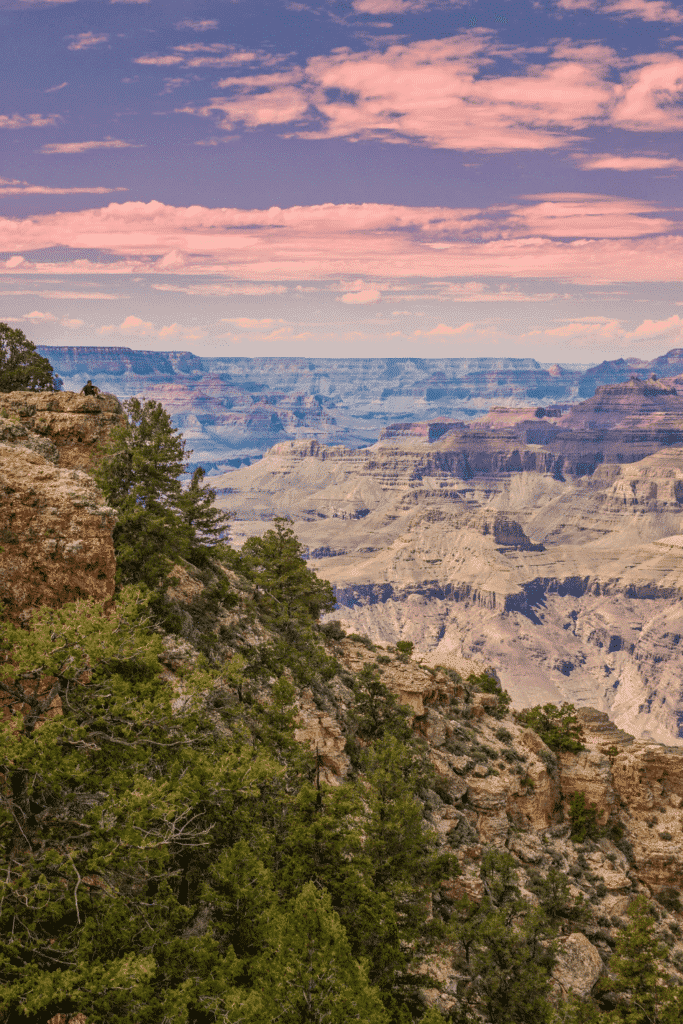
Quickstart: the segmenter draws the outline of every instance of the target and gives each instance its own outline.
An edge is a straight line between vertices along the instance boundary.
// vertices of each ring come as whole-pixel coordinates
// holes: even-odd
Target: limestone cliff
[[[115,560],[112,534],[116,516],[86,470],[95,456],[96,445],[105,439],[113,424],[123,421],[121,406],[113,396],[86,397],[70,393],[16,392],[0,395],[0,599],[4,616],[19,622],[37,605],[58,606],[84,596],[107,601],[114,595]]]

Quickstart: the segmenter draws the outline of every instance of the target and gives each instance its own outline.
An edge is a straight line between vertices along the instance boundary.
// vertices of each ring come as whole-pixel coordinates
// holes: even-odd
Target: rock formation
[[[46,438],[55,445],[59,452],[58,463],[62,467],[87,469],[92,464],[97,444],[104,440],[113,426],[122,421],[123,412],[120,402],[113,394],[101,394],[94,396],[85,396],[68,392],[15,392],[0,394],[0,417],[13,421],[39,437]]]
[[[682,742],[679,724],[683,711],[681,644],[683,633],[683,447],[661,447],[683,437],[683,399],[671,383],[632,381],[600,388],[595,397],[548,422],[538,417],[507,426],[436,423],[392,428],[375,446],[362,450],[292,442],[277,444],[257,465],[214,479],[221,507],[235,511],[234,540],[262,531],[274,514],[290,514],[315,569],[334,584],[344,623],[384,643],[408,638],[432,662],[462,656],[495,665],[516,706],[566,700],[608,711],[627,731],[664,742]],[[532,432],[544,431],[542,444]]]
[[[413,728],[427,740],[437,779],[426,797],[426,818],[443,848],[455,851],[463,874],[443,883],[443,895],[466,895],[478,902],[485,893],[479,873],[482,854],[491,847],[510,853],[515,860],[523,896],[532,903],[539,901],[535,884],[553,868],[569,877],[571,898],[582,897],[587,912],[582,922],[565,921],[560,928],[553,982],[557,996],[588,996],[607,968],[618,928],[625,924],[628,904],[637,893],[659,900],[659,936],[670,948],[676,971],[683,968],[680,912],[670,902],[683,887],[683,750],[636,740],[616,727],[604,713],[587,707],[579,710],[586,748],[576,753],[554,754],[536,733],[518,723],[512,715],[495,715],[496,696],[480,692],[449,671],[414,661],[404,662],[393,647],[369,647],[352,636],[336,643],[334,652],[346,671],[356,673],[366,664],[379,670],[383,682],[410,709]],[[321,778],[336,785],[349,773],[348,759],[343,751],[343,720],[350,692],[341,682],[333,680],[326,710],[317,709],[311,692],[299,695],[300,726],[297,736],[321,754]],[[424,989],[423,998],[445,1012],[455,1005],[460,970],[448,949],[424,963],[440,983],[439,989]],[[571,799],[578,792],[595,811],[597,827],[594,837],[580,843],[571,839]]]
[[[16,392],[0,395],[0,597],[4,616],[19,622],[37,605],[58,606],[81,597],[110,600],[114,592],[115,558],[112,538],[115,516],[92,479],[81,467],[89,467],[97,443],[103,440],[111,426],[122,419],[119,402],[111,395],[84,398],[70,393]]]

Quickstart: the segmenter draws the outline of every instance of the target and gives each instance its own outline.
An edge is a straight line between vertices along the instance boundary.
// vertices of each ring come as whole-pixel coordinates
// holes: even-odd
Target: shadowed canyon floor
[[[411,640],[426,662],[458,665],[463,657],[494,667],[517,707],[562,700],[602,709],[627,732],[662,742],[683,743],[683,657],[683,434],[683,401],[670,382],[634,381],[600,388],[597,395],[545,427],[545,444],[525,443],[536,419],[510,425],[408,424],[403,432],[393,428],[373,447],[361,450],[299,442],[277,444],[258,464],[214,479],[220,507],[235,511],[234,541],[263,532],[274,515],[290,515],[314,569],[334,584],[343,624],[382,643]],[[589,434],[598,447],[587,462],[579,456]]]

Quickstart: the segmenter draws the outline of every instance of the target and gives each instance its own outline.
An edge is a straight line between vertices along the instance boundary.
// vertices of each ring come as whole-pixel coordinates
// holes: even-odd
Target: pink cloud
[[[650,54],[627,61],[611,48],[598,43],[576,44],[566,40],[555,45],[548,64],[527,64],[522,74],[502,75],[489,68],[498,57],[528,57],[531,52],[547,52],[545,47],[511,51],[499,45],[490,29],[472,29],[448,38],[394,44],[355,52],[343,47],[328,55],[312,57],[305,66],[269,73],[273,58],[254,53],[192,58],[186,66],[207,61],[215,64],[241,56],[261,62],[256,73],[226,77],[218,83],[230,95],[211,98],[205,105],[181,107],[177,112],[215,118],[224,130],[238,126],[291,125],[288,135],[309,139],[345,138],[351,140],[374,139],[389,143],[410,143],[436,148],[496,151],[558,148],[574,143],[577,132],[595,125],[611,124],[631,131],[676,130],[683,125],[683,116],[675,105],[683,92],[683,59],[674,55]],[[620,81],[612,80],[614,71],[620,72]]]
[[[341,296],[339,301],[348,304],[374,304],[382,299],[382,292],[375,288],[367,288],[363,290],[345,293]]]
[[[603,153],[594,155],[582,154],[577,154],[575,158],[583,170],[604,169],[611,169],[625,172],[629,171],[663,169],[670,168],[683,168],[683,159],[648,156],[622,156]]]
[[[541,203],[527,207],[518,207],[511,211],[509,221],[517,229],[517,233],[525,232],[546,237],[631,238],[641,235],[666,233],[676,226],[669,219],[642,216],[657,211],[656,204],[605,196],[592,196],[578,193],[540,195]]]
[[[47,194],[51,195],[64,194],[105,194],[114,192],[127,191],[126,187],[103,187],[99,186],[91,187],[53,187],[33,185],[21,180],[16,179],[12,180],[0,178],[0,194]]]
[[[222,118],[220,126],[284,124],[305,118],[306,123],[294,131],[302,138],[374,138],[393,143],[410,141],[437,148],[486,149],[490,150],[539,149],[568,145],[567,130],[575,130],[605,116],[613,99],[614,85],[604,80],[608,49],[586,52],[576,47],[571,59],[558,60],[546,66],[529,66],[525,75],[476,77],[499,52],[490,30],[474,29],[446,39],[391,45],[382,53],[375,48],[357,53],[342,49],[330,55],[311,58],[306,67],[278,73],[226,78],[218,84],[234,93],[226,98],[214,98],[204,106],[182,108],[183,112]]]
[[[430,330],[416,330],[413,334],[418,337],[421,336],[429,337],[440,336],[455,336],[464,334],[475,329],[474,323],[468,322],[456,328],[441,323]]]
[[[59,266],[60,274],[214,275],[221,283],[309,281],[328,279],[362,283],[342,288],[345,294],[384,288],[366,278],[440,278],[494,276],[591,283],[621,281],[680,281],[683,246],[677,223],[664,218],[655,205],[636,200],[572,193],[549,193],[513,205],[486,210],[370,204],[322,204],[315,206],[251,210],[172,207],[158,202],[111,203],[100,209],[71,211],[20,218],[0,218],[0,251],[27,251],[57,245],[109,252],[120,259],[99,263],[79,259]],[[5,267],[14,274],[54,273],[54,264],[25,261]]]
[[[189,341],[200,340],[205,337],[207,332],[200,328],[191,328],[185,327],[175,322],[173,324],[157,327],[150,321],[145,321],[135,315],[129,315],[118,325],[104,325],[98,329],[97,333],[101,335],[112,334],[118,334],[123,336],[165,338],[177,338]]]
[[[199,20],[186,19],[176,23],[175,28],[179,30],[185,28],[189,29],[196,32],[201,32],[218,29],[218,20],[209,19]]]
[[[666,0],[602,0],[556,0],[557,7],[566,10],[576,10],[585,9],[604,14],[611,14],[620,15],[625,18],[636,18],[651,22],[678,23],[683,21],[683,16],[679,10]]]
[[[97,35],[91,31],[87,31],[70,37],[73,41],[68,46],[68,50],[77,51],[95,46],[108,41],[109,37],[106,33]]]
[[[0,115],[0,128],[16,129],[28,127],[32,127],[37,128],[51,126],[57,124],[61,119],[59,114],[44,115],[37,113],[32,113],[23,115],[19,114],[9,115]]]
[[[642,59],[643,66],[627,74],[613,111],[612,121],[616,126],[636,131],[671,131],[683,128],[683,116],[679,106],[675,106],[683,95],[683,59],[672,55],[651,55]]]

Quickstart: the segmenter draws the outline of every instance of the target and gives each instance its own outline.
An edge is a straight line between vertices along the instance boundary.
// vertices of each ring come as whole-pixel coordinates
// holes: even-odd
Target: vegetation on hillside
[[[184,489],[185,448],[160,405],[129,402],[127,424],[112,434],[97,476],[120,517],[115,538],[119,572],[113,609],[89,602],[35,612],[24,628],[0,623],[0,962],[0,1023],[46,1024],[58,1014],[84,1013],[88,1024],[440,1024],[674,1024],[683,1014],[683,988],[668,981],[667,947],[656,941],[652,904],[636,898],[595,999],[561,1001],[550,983],[559,937],[592,921],[593,911],[560,868],[528,874],[525,891],[512,853],[491,847],[480,856],[477,899],[458,886],[459,858],[475,855],[457,837],[445,842],[430,824],[429,807],[447,795],[434,771],[427,742],[411,726],[412,715],[382,680],[382,667],[392,660],[363,638],[345,640],[343,629],[319,626],[320,615],[335,606],[331,587],[308,569],[295,533],[284,518],[237,553],[222,543],[226,522],[198,473]],[[344,729],[350,770],[338,786],[325,783],[318,754],[296,739],[296,699],[305,693],[320,708],[333,708]],[[504,723],[510,699],[492,675],[457,678],[468,714],[477,696],[512,762],[518,759]],[[581,742],[572,708],[545,706],[524,719],[556,750],[575,750]],[[449,958],[456,999],[448,1015],[425,1005],[420,992],[441,985],[429,972],[429,955],[438,951]],[[458,718],[456,697],[450,706],[453,750],[491,762],[492,754]],[[589,840],[596,816],[577,796],[570,813],[575,842]],[[341,662],[341,641],[377,658],[352,672]],[[406,641],[394,657],[403,672],[411,653]]]

